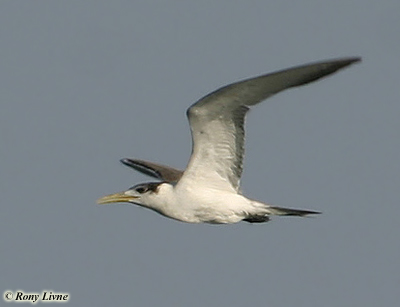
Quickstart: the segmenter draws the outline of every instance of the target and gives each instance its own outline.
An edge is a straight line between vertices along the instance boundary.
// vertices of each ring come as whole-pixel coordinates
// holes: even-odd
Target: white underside
[[[252,215],[271,215],[268,205],[248,199],[242,195],[229,191],[216,190],[209,187],[193,186],[173,186],[169,184],[165,183],[159,186],[157,193],[146,195],[146,200],[142,198],[142,202],[146,202],[146,206],[168,217],[181,221],[191,223],[201,223],[224,224],[236,223]]]

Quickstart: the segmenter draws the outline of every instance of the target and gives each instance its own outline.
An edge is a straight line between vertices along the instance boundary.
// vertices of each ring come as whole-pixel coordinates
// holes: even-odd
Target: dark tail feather
[[[270,207],[272,214],[276,215],[287,216],[305,216],[313,214],[319,214],[322,212],[311,211],[307,210],[291,209],[279,207]]]

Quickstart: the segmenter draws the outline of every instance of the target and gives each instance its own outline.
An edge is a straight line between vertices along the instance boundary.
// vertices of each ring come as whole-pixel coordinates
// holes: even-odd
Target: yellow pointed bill
[[[97,204],[105,204],[121,202],[130,202],[139,197],[137,197],[130,195],[128,195],[123,192],[119,192],[119,193],[112,194],[102,197],[97,200]]]

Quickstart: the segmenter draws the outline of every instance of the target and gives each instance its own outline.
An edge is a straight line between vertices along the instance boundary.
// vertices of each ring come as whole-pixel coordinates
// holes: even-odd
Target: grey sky
[[[1,267],[0,290],[39,292],[46,289],[70,293],[69,306],[332,306],[396,306],[400,281],[399,207],[400,167],[400,111],[399,54],[400,4],[399,0],[310,1],[242,1],[239,5],[228,1],[2,1],[0,7],[0,123]],[[98,197],[127,188],[133,184],[152,180],[119,164],[118,159],[125,157],[144,158],[184,169],[190,153],[190,135],[185,113],[187,107],[205,94],[225,84],[286,67],[340,56],[363,56],[363,62],[318,83],[283,93],[254,108],[247,118],[247,148],[242,186],[247,196],[277,205],[323,211],[317,218],[276,218],[264,225],[237,224],[229,226],[191,225],[169,220],[150,211],[127,205],[98,206],[94,203]]]

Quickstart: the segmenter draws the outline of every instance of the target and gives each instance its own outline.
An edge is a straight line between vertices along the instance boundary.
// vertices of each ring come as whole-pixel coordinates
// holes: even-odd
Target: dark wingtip
[[[346,62],[346,60],[351,63],[359,62],[362,61],[362,57],[358,56],[353,56],[355,57],[350,57],[342,59],[345,60]]]
[[[127,166],[132,166],[133,162],[131,159],[127,158],[123,158],[123,159],[118,160],[123,164]]]
[[[362,58],[360,57],[348,57],[346,58],[338,59],[337,66],[335,70],[335,71],[353,64],[358,63],[362,61]]]
[[[120,159],[120,162],[125,165],[131,168],[144,174],[158,179],[162,179],[162,177],[160,173],[157,169],[156,170],[152,164],[152,163],[141,160],[126,158],[122,158],[124,159]]]
[[[342,63],[344,65],[348,65],[354,63],[360,62],[362,61],[362,57],[358,56],[354,56],[350,57],[346,57],[338,58],[329,59],[325,62],[333,62]]]
[[[343,58],[342,60],[343,66],[346,66],[352,64],[357,63],[362,61],[362,58],[360,57],[351,57],[347,58]]]

